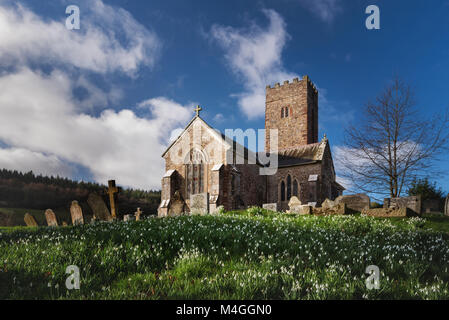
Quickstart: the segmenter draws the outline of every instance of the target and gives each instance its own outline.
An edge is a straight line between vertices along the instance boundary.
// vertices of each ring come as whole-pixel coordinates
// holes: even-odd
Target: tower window
[[[282,108],[281,111],[281,118],[284,118],[284,108]]]
[[[288,117],[289,115],[289,108],[287,107],[285,107],[285,117]]]

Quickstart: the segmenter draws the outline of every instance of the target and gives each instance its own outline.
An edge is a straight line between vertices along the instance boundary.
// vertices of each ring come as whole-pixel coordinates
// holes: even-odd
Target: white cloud
[[[262,10],[269,20],[269,26],[265,29],[253,23],[249,29],[237,29],[230,27],[215,25],[211,28],[211,36],[225,51],[225,58],[232,71],[243,84],[245,88],[245,92],[233,95],[238,98],[238,103],[243,112],[250,118],[260,117],[264,115],[265,107],[265,88],[267,84],[272,84],[297,77],[294,73],[288,72],[284,69],[282,61],[282,52],[289,36],[286,30],[286,26],[285,22],[279,14],[273,10]]]
[[[225,119],[224,115],[222,113],[218,113],[214,116],[213,121],[219,123],[220,123],[224,121]]]
[[[149,66],[153,65],[158,55],[161,43],[155,33],[148,30],[137,22],[128,12],[122,9],[106,5],[100,0],[82,2],[81,30],[66,30],[64,19],[60,21],[43,19],[35,14],[27,8],[19,4],[8,6],[0,6],[0,66],[12,66],[20,64],[48,62],[54,65],[58,63],[64,67],[68,65],[82,69],[102,73],[120,71],[133,75],[141,64]]]
[[[87,168],[95,181],[103,183],[113,177],[120,185],[147,189],[160,187],[160,180],[164,172],[164,164],[161,155],[167,145],[170,134],[190,119],[192,110],[164,97],[149,99],[139,104],[139,108],[147,108],[147,116],[140,117],[130,109],[115,111],[109,108],[104,110],[97,116],[92,115],[92,108],[104,107],[119,99],[123,93],[111,83],[112,90],[108,93],[97,87],[89,77],[91,73],[102,74],[109,83],[113,72],[122,72],[129,76],[135,76],[142,66],[152,66],[157,58],[157,54],[161,44],[156,35],[141,25],[125,10],[103,4],[100,0],[81,4],[81,31],[70,31],[66,29],[64,19],[57,21],[40,17],[24,6],[0,4],[0,67],[4,67],[0,74],[0,141],[9,147],[0,148],[0,167],[25,171],[31,170],[48,175],[73,176],[73,166],[78,165]],[[52,72],[38,71],[42,64],[52,65]],[[73,92],[81,88],[86,91],[82,98]]]
[[[31,170],[36,174],[49,175],[47,176],[56,175],[67,177],[73,175],[73,169],[67,164],[62,161],[55,155],[46,155],[42,153],[29,151],[31,150],[16,148],[6,148],[4,149],[0,148],[0,168],[5,168],[11,170],[19,170],[17,171],[27,172]]]
[[[337,15],[342,12],[342,8],[340,4],[340,0],[299,0],[300,3],[306,8],[318,17],[323,21],[327,23],[332,23]]]
[[[72,97],[73,82],[62,72],[56,71],[49,75],[44,75],[25,68],[18,72],[0,77],[0,102],[2,117],[0,117],[0,140],[17,149],[25,149],[34,154],[51,154],[53,161],[40,171],[49,172],[60,170],[57,164],[63,162],[72,162],[89,168],[96,181],[104,182],[113,177],[122,185],[143,188],[159,188],[164,166],[161,156],[168,142],[167,138],[175,128],[186,123],[191,116],[191,106],[186,107],[165,98],[148,99],[139,105],[151,111],[151,118],[139,118],[133,111],[125,109],[118,112],[111,110],[104,110],[98,118],[78,111]],[[0,151],[0,164],[7,162],[11,152],[4,149]]]

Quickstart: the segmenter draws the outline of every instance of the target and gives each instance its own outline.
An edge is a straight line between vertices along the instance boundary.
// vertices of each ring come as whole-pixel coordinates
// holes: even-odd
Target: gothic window
[[[293,196],[299,197],[298,196],[298,183],[296,179],[295,179],[293,183]]]
[[[287,107],[285,107],[285,117],[288,117],[289,115],[289,108]]]
[[[291,196],[291,194],[292,180],[290,175],[288,175],[287,178],[287,200],[290,200]]]
[[[192,194],[204,193],[204,180],[205,182],[204,173],[204,160],[203,156],[201,152],[197,150],[192,150],[188,156],[188,158],[185,164],[185,170],[186,174],[185,178],[186,180],[186,191],[188,198]]]
[[[281,118],[284,118],[284,108],[282,108],[281,111]]]
[[[281,197],[281,201],[285,201],[285,182],[283,181],[282,180],[280,188],[281,190],[280,189]]]

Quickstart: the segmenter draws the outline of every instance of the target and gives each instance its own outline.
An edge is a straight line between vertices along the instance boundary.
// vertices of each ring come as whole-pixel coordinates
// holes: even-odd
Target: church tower
[[[316,88],[307,75],[300,80],[296,78],[290,83],[286,80],[281,86],[278,82],[274,87],[266,86],[266,93],[265,128],[265,151],[270,153],[270,129],[278,129],[278,150],[282,150],[296,148],[301,146],[318,142],[318,93]]]

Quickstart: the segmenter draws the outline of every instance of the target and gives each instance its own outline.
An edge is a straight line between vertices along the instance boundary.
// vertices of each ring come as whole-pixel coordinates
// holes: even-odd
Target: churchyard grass
[[[427,218],[383,219],[361,216],[300,216],[275,213],[255,208],[245,211],[231,212],[213,216],[185,216],[169,218],[151,218],[136,222],[99,223],[73,227],[0,229],[0,299],[311,299],[449,299],[449,228],[446,232],[429,230]],[[70,264],[80,268],[80,290],[66,290],[65,283],[68,276],[65,271]],[[380,268],[380,289],[367,290],[365,282],[368,276],[364,271],[371,264]],[[443,218],[439,226],[447,225],[447,219]]]

